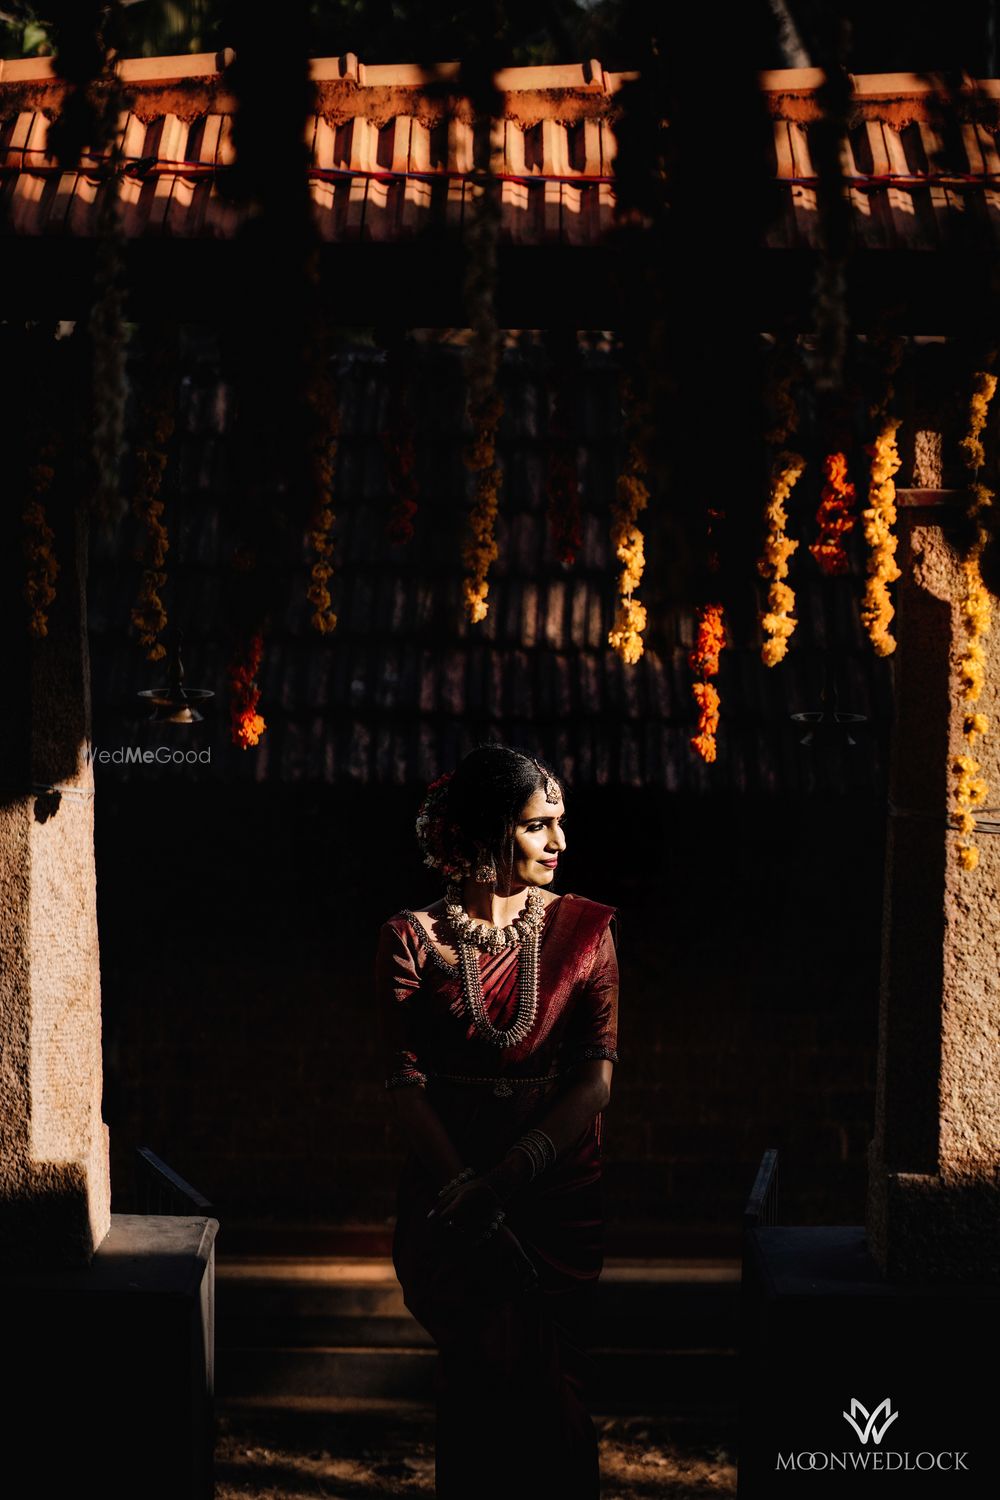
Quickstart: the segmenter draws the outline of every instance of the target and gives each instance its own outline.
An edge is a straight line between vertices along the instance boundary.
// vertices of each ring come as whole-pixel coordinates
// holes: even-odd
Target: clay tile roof
[[[459,63],[368,65],[349,55],[310,61],[317,112],[307,119],[310,189],[320,233],[326,241],[398,241],[428,228],[459,227],[471,189],[472,126],[453,112],[440,87],[458,79]],[[968,205],[995,230],[1000,221],[1000,166],[996,137],[1000,81],[965,79],[955,92],[938,75],[876,74],[856,76],[845,174],[851,198],[854,244],[859,248],[932,248],[947,241]],[[635,73],[612,73],[592,59],[582,63],[505,69],[495,77],[504,101],[493,135],[502,182],[502,239],[515,244],[599,242],[613,226],[616,93]],[[231,124],[235,105],[223,77],[229,53],[127,60],[118,65],[132,104],[120,121],[127,167],[119,185],[128,237],[232,238],[245,211],[218,189],[233,156]],[[104,181],[99,160],[84,155],[77,170],[61,171],[46,152],[48,122],[58,111],[65,88],[46,57],[0,62],[0,202],[5,230],[18,235],[93,235]],[[771,248],[813,248],[817,240],[816,175],[809,148],[823,75],[815,68],[760,73],[771,125],[771,168],[778,185],[776,213],[765,240]]]

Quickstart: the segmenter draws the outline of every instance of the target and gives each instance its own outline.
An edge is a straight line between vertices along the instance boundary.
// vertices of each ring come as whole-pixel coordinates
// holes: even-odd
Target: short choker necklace
[[[539,937],[546,903],[537,887],[529,890],[524,911],[510,924],[501,928],[475,921],[464,910],[461,903],[461,887],[452,882],[447,889],[446,914],[456,941],[466,1010],[472,1017],[477,1034],[484,1040],[497,1047],[517,1046],[530,1032],[537,1017]],[[494,955],[520,943],[522,947],[518,962],[518,1003],[515,1018],[508,1028],[497,1029],[488,1018],[483,1000],[479,964],[473,952],[474,947]]]
[[[530,887],[524,909],[509,925],[497,927],[478,919],[474,919],[463,909],[461,887],[456,883],[449,883],[447,891],[445,906],[447,918],[452,931],[460,941],[471,944],[488,953],[499,954],[507,947],[515,946],[532,932],[540,931],[546,904],[538,887]]]

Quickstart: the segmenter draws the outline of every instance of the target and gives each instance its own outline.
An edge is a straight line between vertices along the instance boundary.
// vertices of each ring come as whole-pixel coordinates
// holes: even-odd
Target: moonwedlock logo
[[[880,1445],[887,1430],[899,1417],[899,1411],[893,1411],[890,1398],[886,1397],[870,1411],[855,1397],[850,1397],[850,1411],[843,1411],[842,1415],[854,1430],[862,1446],[861,1450],[787,1452],[777,1454],[776,1470],[902,1471],[939,1469],[950,1471],[969,1470],[967,1452],[921,1450],[917,1452],[882,1449]]]
[[[862,1443],[867,1444],[870,1437],[876,1444],[880,1443],[889,1425],[898,1417],[899,1413],[891,1410],[890,1398],[885,1398],[873,1412],[869,1413],[857,1398],[851,1398],[851,1413],[844,1412],[843,1415],[857,1433]],[[886,1414],[886,1419],[880,1427],[876,1427],[877,1418],[883,1410]],[[865,1419],[865,1425],[862,1430],[856,1419],[859,1411]]]

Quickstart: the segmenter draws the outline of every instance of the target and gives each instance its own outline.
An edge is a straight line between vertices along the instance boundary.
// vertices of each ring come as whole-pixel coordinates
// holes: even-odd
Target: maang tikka
[[[558,783],[541,765],[536,758],[532,757],[533,762],[544,780],[544,789],[547,802],[554,805],[560,800],[560,788]]]

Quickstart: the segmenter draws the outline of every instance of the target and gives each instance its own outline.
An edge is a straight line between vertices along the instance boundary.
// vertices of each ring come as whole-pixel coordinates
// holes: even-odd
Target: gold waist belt
[[[516,1088],[552,1081],[564,1075],[567,1070],[539,1077],[479,1077],[463,1075],[452,1075],[430,1071],[427,1078],[466,1084],[492,1085],[494,1094],[499,1097],[506,1097],[512,1095]]]

